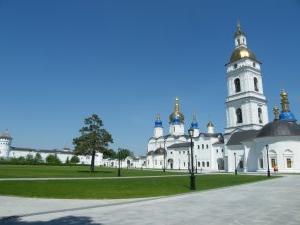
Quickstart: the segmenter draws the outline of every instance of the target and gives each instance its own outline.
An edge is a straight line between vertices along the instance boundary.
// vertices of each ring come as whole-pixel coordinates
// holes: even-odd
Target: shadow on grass
[[[3,225],[62,225],[60,224],[67,225],[101,225],[101,223],[97,223],[93,222],[91,218],[87,217],[83,217],[67,216],[68,217],[63,217],[47,221],[32,221],[34,222],[28,221],[30,222],[25,221],[21,221],[20,218],[15,217],[3,219],[0,219],[0,224]]]

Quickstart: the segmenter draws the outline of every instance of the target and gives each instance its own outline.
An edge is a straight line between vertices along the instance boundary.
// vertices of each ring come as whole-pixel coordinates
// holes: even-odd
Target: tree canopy
[[[118,154],[120,154],[120,159],[123,160],[127,157],[129,156],[133,157],[134,156],[133,152],[127,149],[121,148],[119,148],[118,151],[117,155]]]
[[[94,114],[84,120],[84,125],[80,130],[80,134],[82,134],[78,137],[73,139],[73,143],[75,146],[75,154],[85,155],[89,155],[92,156],[91,163],[91,171],[94,171],[94,164],[95,156],[96,152],[100,152],[102,153],[108,150],[109,143],[113,143],[113,140],[111,134],[103,128],[103,122],[99,117],[98,115]]]
[[[116,159],[117,157],[117,153],[112,149],[108,149],[104,151],[103,152],[103,158],[104,158],[107,159],[105,158]]]

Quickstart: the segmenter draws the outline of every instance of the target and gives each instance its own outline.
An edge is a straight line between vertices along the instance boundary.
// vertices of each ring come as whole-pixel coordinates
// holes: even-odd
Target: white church
[[[274,117],[273,121],[269,122],[268,113],[267,100],[264,94],[262,77],[261,72],[261,63],[247,46],[247,39],[239,24],[238,24],[234,40],[235,47],[229,61],[226,65],[227,69],[227,83],[228,95],[226,99],[226,117],[227,125],[224,133],[215,132],[213,122],[208,122],[206,131],[199,131],[198,124],[195,115],[190,126],[194,131],[193,141],[194,159],[194,167],[197,171],[225,171],[232,172],[236,170],[242,172],[261,172],[266,171],[269,163],[270,170],[278,169],[279,172],[300,172],[300,127],[289,107],[288,94],[282,90],[280,94],[281,100],[281,113],[277,106],[273,107]],[[147,159],[146,163],[148,168],[163,169],[161,168],[174,169],[182,169],[186,170],[190,168],[191,138],[186,134],[185,127],[185,120],[184,116],[180,111],[179,99],[176,97],[174,110],[169,117],[169,133],[165,136],[161,118],[157,116],[154,128],[154,135],[149,139],[147,151]]]

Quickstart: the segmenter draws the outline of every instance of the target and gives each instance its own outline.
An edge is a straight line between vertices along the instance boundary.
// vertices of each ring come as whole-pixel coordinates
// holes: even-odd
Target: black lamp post
[[[196,182],[194,172],[194,161],[193,163],[194,159],[193,148],[193,143],[194,129],[190,129],[188,130],[191,142],[191,152],[190,156],[191,162],[191,167],[190,184],[190,189],[192,190],[196,190]]]
[[[269,154],[268,153],[269,147],[268,143],[266,146],[267,154],[267,176],[270,177],[270,173],[269,162]]]
[[[198,172],[197,169],[198,171],[197,160],[197,155],[195,155],[195,159],[196,167],[196,175]]]
[[[164,154],[163,152],[164,156],[164,161],[163,172],[166,172],[166,141],[164,138]]]
[[[237,171],[236,160],[236,153],[234,153],[235,165],[235,175],[237,175]]]
[[[121,162],[120,151],[120,149],[118,149],[118,177],[122,176],[121,175],[121,167],[120,169],[121,165],[120,167]]]

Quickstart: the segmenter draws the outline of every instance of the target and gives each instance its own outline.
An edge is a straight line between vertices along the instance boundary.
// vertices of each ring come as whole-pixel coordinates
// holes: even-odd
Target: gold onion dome
[[[232,63],[239,60],[243,58],[249,58],[253,60],[257,61],[255,54],[249,49],[247,48],[246,43],[244,40],[246,36],[246,34],[242,31],[241,26],[239,21],[238,20],[237,29],[234,36],[238,40],[238,44],[236,48],[231,55],[230,59],[230,63]],[[243,39],[243,41],[240,40]]]
[[[169,117],[169,121],[170,123],[177,122],[184,123],[184,115],[180,112],[179,99],[177,96],[175,99],[175,103],[174,112],[171,113]]]
[[[243,58],[249,58],[253,60],[257,61],[255,54],[249,49],[244,47],[239,46],[241,47],[236,48],[232,54],[230,58],[230,63],[232,63],[239,60]]]

